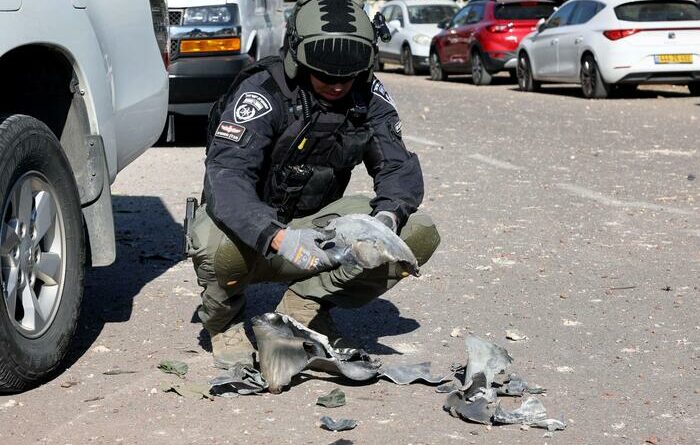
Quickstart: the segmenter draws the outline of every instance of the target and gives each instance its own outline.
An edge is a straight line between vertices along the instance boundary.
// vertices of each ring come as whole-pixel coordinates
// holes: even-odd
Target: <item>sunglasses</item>
[[[355,79],[357,76],[334,76],[324,73],[316,71],[310,71],[313,76],[320,81],[326,84],[333,84],[346,83]]]

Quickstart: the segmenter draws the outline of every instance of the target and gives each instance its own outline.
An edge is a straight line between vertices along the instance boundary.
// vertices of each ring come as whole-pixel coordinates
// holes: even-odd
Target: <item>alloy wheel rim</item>
[[[440,76],[441,72],[441,68],[439,65],[439,61],[436,53],[433,53],[431,57],[431,61],[430,66],[431,74],[433,77],[433,79],[438,79]]]
[[[481,63],[480,58],[478,54],[474,54],[472,58],[472,75],[474,82],[475,83],[479,83],[481,79]]]
[[[52,187],[41,173],[32,170],[17,179],[10,189],[0,223],[0,284],[2,284],[2,295],[9,319],[16,330],[26,337],[33,338],[41,336],[51,325],[59,307],[62,294],[65,271],[65,252],[66,242],[61,211],[55,198],[56,194]]]
[[[528,84],[529,68],[527,62],[524,56],[521,56],[519,60],[518,69],[516,70],[516,74],[518,78],[519,86],[520,84],[521,89],[526,89]]]
[[[594,90],[595,86],[595,81],[594,77],[595,73],[595,69],[594,68],[589,60],[585,60],[582,67],[582,85],[587,95],[591,95]]]

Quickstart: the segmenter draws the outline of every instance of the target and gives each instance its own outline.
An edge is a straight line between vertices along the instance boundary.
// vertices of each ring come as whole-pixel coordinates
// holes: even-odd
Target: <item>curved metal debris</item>
[[[462,418],[463,420],[490,425],[493,414],[493,408],[490,406],[489,401],[483,398],[478,398],[471,402],[465,400],[463,392],[456,391],[449,394],[442,408],[450,413],[453,417]]]
[[[209,381],[212,386],[212,392],[216,395],[223,395],[229,393],[235,393],[243,395],[257,394],[268,388],[268,384],[263,377],[260,372],[249,365],[238,363],[227,370],[221,375]]]
[[[496,390],[498,395],[513,396],[522,396],[526,393],[533,394],[542,394],[546,392],[545,388],[538,386],[531,386],[517,374],[511,373],[505,382],[498,384]]]
[[[483,372],[486,378],[486,388],[491,387],[495,375],[504,372],[507,367],[513,362],[512,358],[504,348],[475,336],[469,335],[465,340],[468,356],[468,362],[465,375],[467,379],[471,379],[476,373]]]
[[[562,430],[566,428],[566,424],[556,419],[548,419],[545,407],[538,399],[531,397],[522,403],[520,407],[511,411],[503,409],[499,403],[493,416],[494,423],[503,424],[523,424],[535,427],[548,429],[549,431]]]
[[[439,384],[451,379],[450,375],[440,377],[438,376],[433,376],[430,371],[431,366],[431,362],[423,362],[423,363],[408,365],[400,365],[379,369],[379,377],[385,377],[397,384],[401,385],[405,385],[419,381],[423,381],[429,384]]]
[[[290,383],[293,376],[308,368],[343,375],[353,380],[363,381],[376,377],[381,364],[379,360],[373,359],[362,350],[349,348],[337,349],[331,346],[327,337],[306,327],[289,316],[278,313],[266,313],[252,319],[253,329],[257,340],[260,366],[262,374],[269,386],[270,393],[280,393],[284,387]]]
[[[335,420],[328,416],[321,416],[320,420],[322,427],[330,431],[344,431],[353,429],[357,426],[357,422],[352,419],[343,419]]]
[[[343,264],[355,264],[365,269],[372,269],[387,263],[401,263],[412,275],[418,275],[418,265],[414,254],[402,239],[389,228],[371,216],[362,214],[352,214],[333,219],[324,230],[335,232],[335,237],[328,242],[335,245],[328,250]]]

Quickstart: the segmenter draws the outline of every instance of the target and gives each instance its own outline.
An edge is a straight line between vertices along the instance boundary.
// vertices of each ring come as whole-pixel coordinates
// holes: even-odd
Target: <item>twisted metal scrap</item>
[[[400,263],[410,273],[417,276],[419,271],[417,261],[414,254],[402,239],[389,228],[373,217],[362,214],[352,214],[333,219],[324,230],[335,231],[335,237],[329,242],[336,245],[328,250],[343,264],[354,264],[366,269],[372,269],[387,263]]]
[[[253,328],[257,341],[261,371],[271,393],[279,393],[290,383],[293,376],[308,368],[341,375],[357,381],[368,380],[377,376],[381,362],[370,357],[363,350],[351,348],[336,349],[331,346],[327,337],[306,327],[289,316],[278,313],[268,313],[252,318]]]

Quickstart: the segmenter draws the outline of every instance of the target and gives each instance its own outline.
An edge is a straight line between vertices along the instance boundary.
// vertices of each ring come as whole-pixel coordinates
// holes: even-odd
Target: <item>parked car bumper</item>
[[[225,93],[238,73],[253,62],[252,58],[247,54],[237,54],[222,56],[180,57],[170,63],[169,76],[170,89],[169,96],[169,111],[173,113],[193,115],[207,114],[210,107],[221,95]]]
[[[494,73],[508,69],[515,69],[517,64],[517,52],[515,51],[506,52],[500,51],[495,52],[487,52],[483,53],[484,63],[487,69],[490,73]]]

